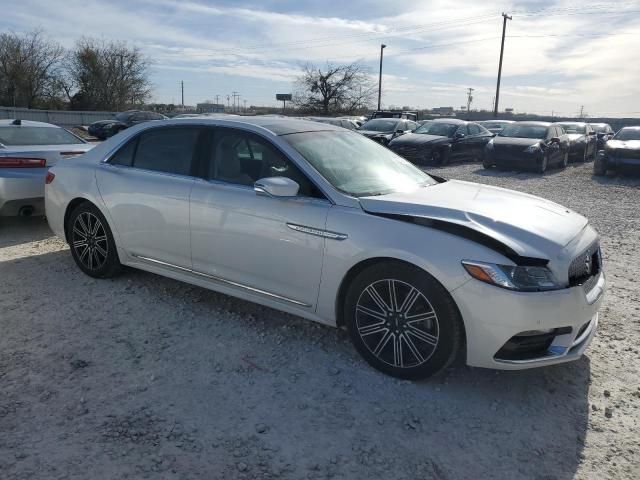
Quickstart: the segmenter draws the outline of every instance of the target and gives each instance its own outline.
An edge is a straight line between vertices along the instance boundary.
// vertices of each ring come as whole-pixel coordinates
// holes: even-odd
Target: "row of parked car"
[[[407,118],[372,118],[358,128],[358,132],[384,145],[407,160],[420,165],[445,165],[452,161],[481,161],[485,168],[499,167],[533,169],[543,174],[551,166],[566,167],[570,161],[595,161],[594,173],[601,176],[608,170],[629,164],[640,164],[640,144],[632,143],[640,139],[640,127],[626,127],[616,134],[610,125],[602,123],[594,124],[583,122],[560,122],[556,123],[529,121],[520,122],[501,120],[471,122],[458,119],[441,119],[424,121],[419,123]]]

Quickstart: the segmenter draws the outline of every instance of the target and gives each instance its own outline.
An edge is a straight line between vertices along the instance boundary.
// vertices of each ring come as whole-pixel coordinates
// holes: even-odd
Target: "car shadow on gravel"
[[[31,242],[43,240],[54,235],[49,228],[45,217],[41,216],[35,216],[33,217],[0,217],[0,248]]]
[[[640,169],[627,169],[619,171],[610,172],[605,176],[592,175],[592,180],[602,185],[614,185],[636,187],[640,186]]]
[[[488,169],[480,168],[472,172],[473,173],[485,177],[509,177],[518,180],[540,179],[545,177],[554,176],[572,168],[570,164],[566,169],[562,169],[551,167],[543,174],[537,172],[524,170],[499,169],[495,168]]]

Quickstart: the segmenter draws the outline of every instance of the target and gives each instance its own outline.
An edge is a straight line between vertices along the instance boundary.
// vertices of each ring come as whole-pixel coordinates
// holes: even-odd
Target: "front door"
[[[97,185],[110,217],[112,226],[118,234],[121,247],[130,255],[167,263],[190,269],[191,259],[189,224],[189,198],[194,181],[191,171],[197,143],[202,129],[194,127],[163,127],[144,131],[122,147],[97,171]]]
[[[193,269],[216,280],[270,299],[310,308],[316,305],[325,240],[323,234],[330,203],[293,163],[267,139],[241,129],[217,128],[212,131],[202,179],[194,184],[191,196],[191,237]],[[262,177],[284,176],[295,180],[300,186],[299,196],[291,198],[280,198],[258,195],[253,188],[254,182]]]

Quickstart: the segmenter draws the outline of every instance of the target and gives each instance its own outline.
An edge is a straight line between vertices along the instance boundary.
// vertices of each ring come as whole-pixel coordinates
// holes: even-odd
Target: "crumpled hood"
[[[530,138],[504,137],[495,136],[492,141],[495,149],[504,146],[515,146],[522,147],[523,150],[530,146],[534,145],[541,142],[541,139]]]
[[[584,140],[586,136],[583,134],[578,134],[572,133],[574,134],[567,134],[567,136],[570,142],[574,142],[582,140]]]
[[[393,135],[393,132],[381,132],[377,131],[361,130],[357,130],[358,132],[368,137],[385,136],[385,137]]]
[[[404,215],[444,221],[464,226],[491,237],[507,246],[520,256],[551,259],[560,254],[561,250],[584,229],[588,222],[585,217],[549,200],[518,192],[501,188],[462,181],[451,180],[447,182],[421,188],[411,193],[397,193],[385,195],[359,198],[362,208],[369,213]]]
[[[629,140],[625,141],[621,140],[609,140],[606,144],[607,149],[615,149],[636,150],[640,150],[640,140]]]
[[[392,141],[391,145],[420,145],[436,143],[440,143],[446,141],[451,141],[448,137],[424,134],[407,133],[397,138]]]

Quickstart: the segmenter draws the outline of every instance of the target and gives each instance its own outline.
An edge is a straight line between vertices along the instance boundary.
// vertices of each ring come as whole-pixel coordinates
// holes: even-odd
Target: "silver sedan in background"
[[[141,124],[112,138],[74,162],[61,162],[48,173],[46,189],[46,216],[53,231],[70,244],[72,257],[83,272],[96,278],[114,276],[124,264],[238,297],[330,325],[346,327],[356,349],[374,367],[393,376],[412,379],[428,377],[444,368],[460,353],[469,365],[505,369],[522,369],[579,359],[596,333],[599,307],[605,286],[598,236],[585,217],[552,202],[525,194],[489,186],[432,177],[379,144],[343,128],[315,122],[273,117],[242,117],[235,120],[197,118]]]
[[[20,120],[0,120],[0,216],[27,216],[44,214],[44,191],[45,177],[49,168],[59,161],[80,155],[91,149],[93,145],[86,142],[63,128],[48,123]]]

